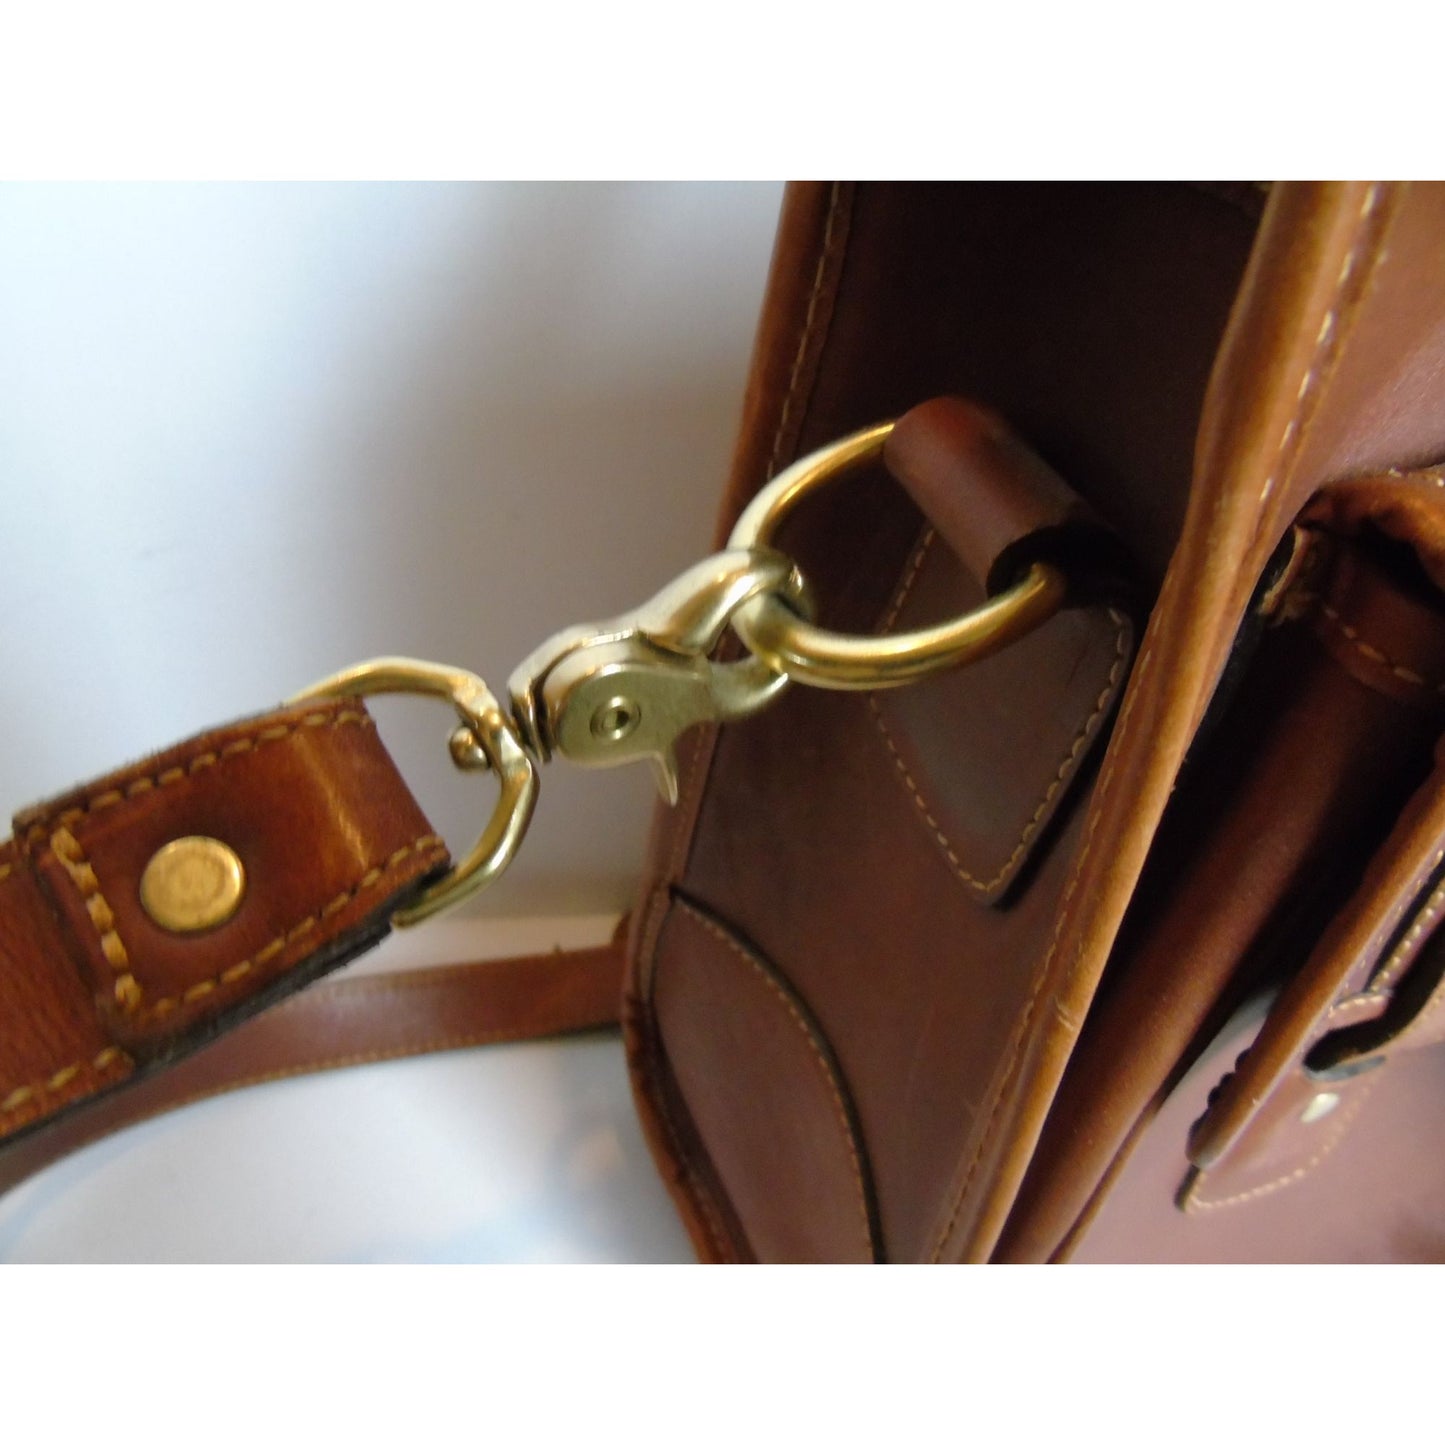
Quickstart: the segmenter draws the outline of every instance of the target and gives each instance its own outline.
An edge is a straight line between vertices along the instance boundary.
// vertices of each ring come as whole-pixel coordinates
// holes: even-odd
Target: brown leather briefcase
[[[1445,185],[1417,184],[837,184],[796,185],[787,194],[716,555],[629,616],[555,637],[517,670],[506,706],[461,670],[384,659],[336,676],[276,712],[219,729],[19,815],[0,864],[0,1186],[131,1120],[239,1082],[341,1063],[621,1022],[645,1132],[704,1260],[1445,1260],[1445,1166],[1427,1145],[1445,1107],[1445,948],[1433,933],[1445,896],[1445,467]],[[499,871],[520,844],[547,759],[599,764],[650,758],[667,793],[627,936],[608,950],[420,972],[399,989],[339,977],[263,1010]],[[434,693],[455,706],[454,760],[494,772],[501,796],[479,843],[454,865],[379,744],[361,696],[395,689]]]

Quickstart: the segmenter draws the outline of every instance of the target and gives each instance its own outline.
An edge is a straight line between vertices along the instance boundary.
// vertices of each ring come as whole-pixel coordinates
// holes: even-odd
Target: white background
[[[514,662],[561,625],[608,616],[640,601],[706,550],[733,435],[780,195],[778,185],[0,185],[0,616],[4,616],[0,806],[15,808],[218,721],[270,705],[318,676],[370,655],[399,652],[468,665],[501,689]],[[589,1041],[378,1067],[220,1099],[104,1142],[0,1201],[0,1259],[685,1258],[689,1253],[635,1131],[617,1044]],[[466,916],[381,957],[386,967],[598,938],[630,901],[654,796],[645,769],[582,773],[553,764],[522,859]],[[444,751],[448,717],[429,703],[381,703],[376,710],[419,798],[454,845],[469,843],[492,803],[488,781],[455,775]]]

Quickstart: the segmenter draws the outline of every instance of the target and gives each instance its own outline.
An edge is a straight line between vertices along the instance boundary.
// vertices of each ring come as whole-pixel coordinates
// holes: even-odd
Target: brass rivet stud
[[[245,892],[245,873],[239,856],[225,843],[207,836],[188,836],[174,840],[157,851],[146,866],[140,881],[140,898],[147,915],[162,928],[175,933],[201,932],[222,925],[234,915]]]
[[[1306,1106],[1300,1117],[1302,1123],[1310,1124],[1332,1113],[1341,1101],[1338,1092],[1322,1092],[1315,1095]]]
[[[611,699],[598,708],[594,714],[590,723],[592,734],[600,740],[610,742],[620,741],[636,729],[641,719],[641,706],[634,700],[623,695]]]

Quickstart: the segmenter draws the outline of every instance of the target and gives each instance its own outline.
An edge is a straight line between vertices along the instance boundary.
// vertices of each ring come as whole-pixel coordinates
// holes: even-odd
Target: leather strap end
[[[947,396],[923,403],[900,418],[885,444],[884,462],[988,595],[995,595],[1018,582],[1033,563],[1046,562],[1058,567],[1069,580],[1072,600],[1087,592],[1090,600],[1098,600],[1100,580],[1107,577],[1110,600],[1117,600],[1118,579],[1129,571],[1120,542],[1067,483],[990,409],[975,402]]]
[[[447,862],[447,852],[396,771],[365,708],[352,700],[289,706],[202,735],[18,815],[13,840],[0,846],[0,1139],[23,1132],[72,1105],[180,1054],[381,941],[391,919]],[[155,920],[141,898],[141,881],[157,852],[178,839],[213,839],[240,862],[241,892],[225,919],[199,931],[178,931]]]

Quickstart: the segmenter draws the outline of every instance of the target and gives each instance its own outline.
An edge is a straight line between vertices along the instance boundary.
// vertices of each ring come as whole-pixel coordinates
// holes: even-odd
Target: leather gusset
[[[1270,196],[1214,370],[1200,422],[1188,516],[1115,729],[1095,803],[1099,844],[1080,871],[1075,917],[1064,920],[1062,949],[1073,962],[1057,984],[1061,1020],[1041,1019],[1016,1120],[1020,1129],[1049,1110],[1043,1134],[1016,1141],[1012,1155],[1027,1154],[1023,1188],[1002,1177],[987,1210],[990,1223],[1005,1230],[994,1258],[1066,1258],[1118,1182],[1129,1150],[1148,1129],[1155,1103],[1220,1001],[1220,971],[1231,978],[1240,960],[1226,948],[1210,967],[1190,948],[1176,948],[1167,973],[1167,1002],[1154,972],[1142,979],[1132,962],[1131,923],[1170,892],[1137,870],[1157,867],[1166,813],[1179,800],[1179,765],[1198,732],[1271,555],[1312,496],[1334,480],[1433,460],[1445,453],[1445,414],[1438,405],[1442,329],[1438,261],[1445,187],[1390,183],[1277,185]],[[1273,853],[1282,829],[1296,834],[1321,801],[1303,789],[1279,791],[1277,804],[1237,846],[1246,858]],[[1201,919],[1236,916],[1235,902],[1259,901],[1266,884],[1256,867],[1234,893],[1222,888],[1195,908]],[[1138,1052],[1101,1026],[1104,1015],[1138,1015],[1146,1036]],[[1303,758],[1315,749],[1328,711],[1304,715],[1295,748]],[[1396,812],[1424,769],[1413,759],[1400,789],[1381,794],[1380,810]],[[1389,829],[1389,816],[1342,840],[1362,854]],[[1141,1230],[1151,1208],[1173,1209],[1171,1188],[1135,1212]],[[1075,1047],[1068,1022],[1088,1012],[1087,1036]],[[1243,763],[1253,748],[1246,723],[1237,756]],[[1207,808],[1194,842],[1203,848],[1209,831]],[[1082,1115],[1088,1127],[1068,1129],[1063,1119]]]
[[[1067,1256],[1078,1263],[1445,1263],[1445,1227],[1438,1201],[1445,1197],[1445,1152],[1431,1145],[1430,1120],[1439,1120],[1440,1100],[1445,1097],[1445,1048],[1415,1052],[1388,1066],[1393,1075],[1364,1075],[1358,1114],[1354,1098],[1308,1127],[1310,1149],[1234,1188],[1219,1184],[1200,1196],[1189,1213],[1175,1206],[1178,1187],[1189,1171],[1185,1145],[1192,1122],[1204,1112],[1208,1095],[1258,1030],[1263,1008],[1251,1003],[1222,1028],[1186,1077],[1153,1109],[1111,1177],[1109,1189]]]
[[[1126,641],[1105,613],[1098,640],[1017,681],[1008,712],[989,720],[993,756],[957,757],[915,802],[868,700],[793,691],[770,715],[702,734],[685,747],[681,804],[654,834],[649,895],[676,885],[759,947],[813,1009],[852,1095],[872,1165],[886,1258],[955,1258],[972,1247],[974,1202],[995,1187],[995,1148],[1015,1136],[1008,1112],[1028,1029],[1054,1019],[1043,975],[1081,841],[1096,759],[1118,694],[1099,702]],[[1253,233],[1249,217],[1189,188],[855,187],[795,191],[785,212],[726,521],[771,473],[798,453],[941,393],[975,395],[1009,418],[1106,519],[1126,521],[1125,542],[1147,579],[1161,575],[1182,521],[1189,460],[1205,380]],[[825,598],[824,621],[866,630],[886,614],[919,542],[917,513],[862,481],[838,487],[780,537]],[[634,988],[645,1047],[634,1050],[634,1080],[645,1119],[675,1090],[669,1041],[645,1015],[657,931],[635,932]],[[702,1142],[649,1131],[662,1168],[692,1224],[729,1206],[706,1192],[710,1166]],[[983,830],[988,846],[967,860],[962,830],[936,829],[947,789],[960,789],[957,814],[971,822],[965,791],[1025,792],[1028,806],[1000,808]],[[948,856],[987,882],[1007,863],[1060,768],[1065,774],[996,899],[979,897]],[[1026,732],[1064,723],[1043,767]],[[1098,677],[1085,707],[1067,682]],[[1082,730],[1077,771],[1062,765]],[[1057,264],[1063,235],[1074,248],[1067,266]],[[927,296],[926,317],[908,299]]]

